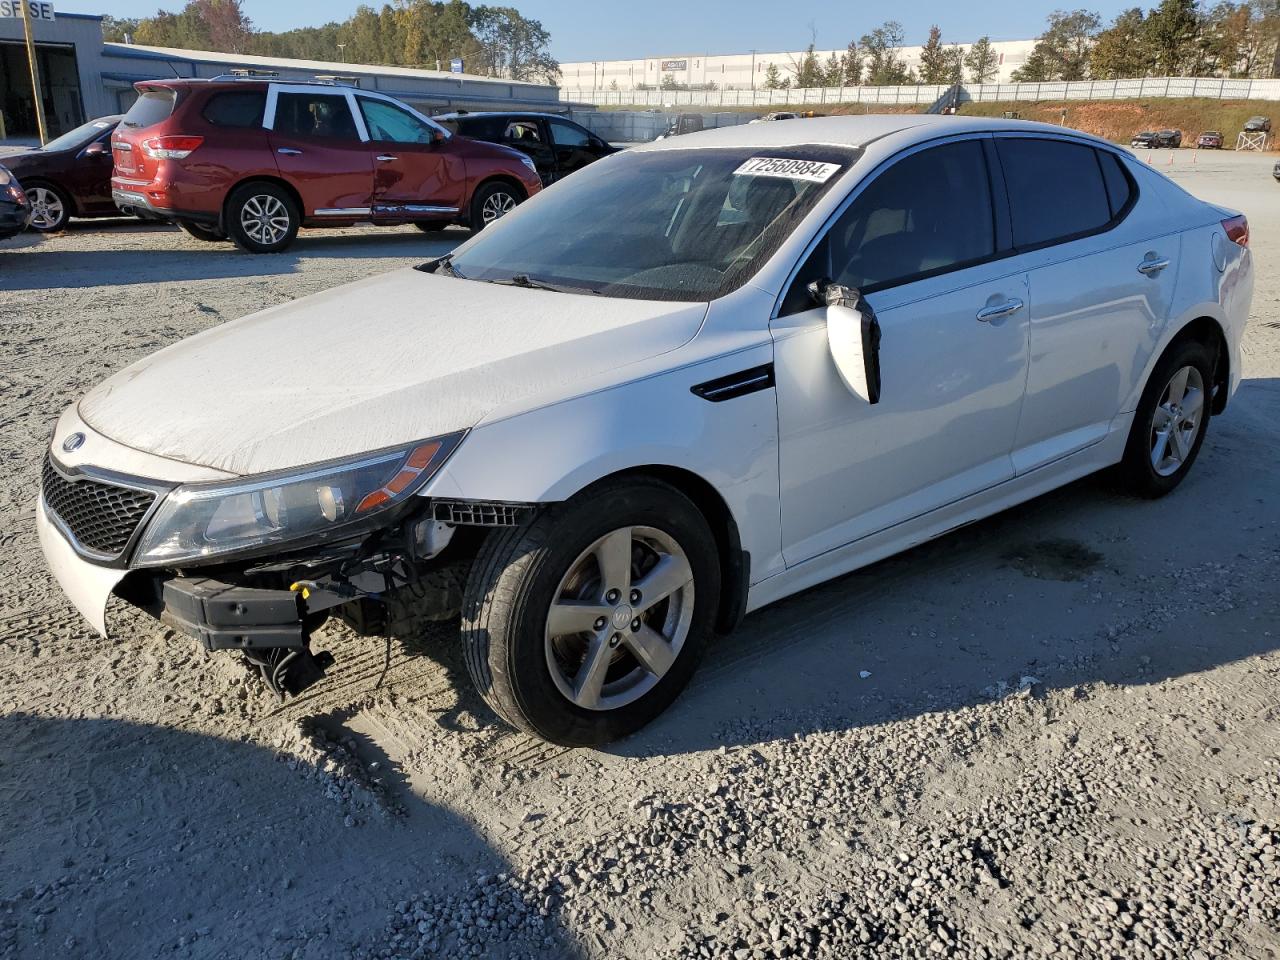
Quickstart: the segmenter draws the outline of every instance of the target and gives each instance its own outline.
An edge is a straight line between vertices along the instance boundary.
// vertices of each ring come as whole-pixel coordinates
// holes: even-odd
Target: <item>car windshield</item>
[[[761,267],[858,155],[855,149],[827,146],[779,148],[720,148],[622,152],[586,168],[460,247],[449,263],[454,273],[467,279],[545,285],[622,298],[703,301],[717,298],[740,286]]]
[[[113,127],[116,119],[100,119],[91,121],[75,128],[43,145],[40,149],[45,152],[53,152],[81,147]]]

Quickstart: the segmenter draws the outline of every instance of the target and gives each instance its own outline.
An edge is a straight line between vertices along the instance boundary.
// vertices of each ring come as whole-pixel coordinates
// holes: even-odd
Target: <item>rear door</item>
[[[550,134],[542,117],[517,117],[502,118],[500,135],[492,139],[496,142],[520,151],[532,159],[543,185],[550,185],[557,177],[557,166],[550,140]]]
[[[1013,456],[1016,471],[1022,474],[1103,440],[1126,398],[1132,394],[1166,323],[1176,282],[1181,234],[1169,230],[1162,203],[1155,196],[1139,203],[1138,186],[1117,154],[1082,143],[1042,137],[1001,135],[995,139],[1008,190],[1014,244],[1030,281],[1031,350],[1026,395]]]
[[[367,146],[374,173],[373,202],[375,219],[387,221],[416,220],[437,220],[458,216],[464,198],[466,182],[465,163],[450,146],[447,137],[441,129],[398,105],[378,98],[356,95],[361,120],[369,138]]]
[[[269,141],[279,173],[297,190],[303,201],[305,220],[337,220],[368,219],[372,214],[373,162],[355,121],[351,94],[337,87],[311,88],[273,85],[268,99],[266,123]]]

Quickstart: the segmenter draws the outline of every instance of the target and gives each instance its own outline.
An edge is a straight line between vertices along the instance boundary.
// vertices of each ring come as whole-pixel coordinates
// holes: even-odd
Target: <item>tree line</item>
[[[559,65],[549,52],[550,36],[539,21],[524,17],[514,7],[473,5],[460,0],[394,0],[377,8],[363,4],[344,21],[280,32],[258,31],[241,9],[241,0],[191,0],[178,12],[161,10],[153,17],[130,19],[106,17],[103,22],[105,39],[120,42],[126,40],[145,45],[291,58],[438,69],[447,69],[454,58],[462,58],[466,72],[526,81],[553,82],[559,75]]]
[[[850,41],[842,55],[832,52],[824,60],[815,53],[816,43],[811,42],[804,54],[780,68],[777,63],[768,63],[763,83],[764,89],[778,89],[867,85],[946,84],[964,82],[983,83],[995,79],[1000,61],[987,35],[966,47],[956,43],[943,43],[941,30],[937,25],[931,26],[928,40],[922,47],[918,71],[906,65],[902,52],[905,35],[903,25],[896,21],[887,21],[860,38]]]
[[[1163,0],[1152,10],[1135,7],[1122,11],[1105,30],[1099,14],[1086,10],[1054,11],[1026,62],[1011,77],[1019,82],[1170,76],[1248,78],[1280,75],[1280,0],[1223,0],[1210,7],[1191,0]]]

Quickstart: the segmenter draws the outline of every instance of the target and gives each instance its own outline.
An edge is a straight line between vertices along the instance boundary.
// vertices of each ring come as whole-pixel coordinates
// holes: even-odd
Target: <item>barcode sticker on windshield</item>
[[[760,157],[751,157],[733,172],[736,176],[765,176],[824,183],[840,169],[839,164],[799,159]]]

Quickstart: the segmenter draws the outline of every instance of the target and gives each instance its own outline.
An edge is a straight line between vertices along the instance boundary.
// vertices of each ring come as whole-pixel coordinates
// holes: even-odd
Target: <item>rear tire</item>
[[[178,226],[188,235],[198,240],[209,242],[223,242],[229,239],[228,235],[219,229],[190,221],[178,221]]]
[[[417,221],[414,225],[420,230],[427,233],[432,233],[442,231],[450,225],[450,221]]]
[[[1175,489],[1186,476],[1198,455],[1211,419],[1212,391],[1215,358],[1209,348],[1197,340],[1187,339],[1173,346],[1156,364],[1137,407],[1118,476],[1123,488],[1132,495],[1145,498],[1160,498]]]
[[[72,214],[73,205],[69,196],[59,188],[49,183],[38,182],[26,186],[24,191],[32,210],[29,228],[40,233],[51,233],[61,231],[67,224]]]
[[[272,253],[284,250],[294,241],[301,223],[301,215],[296,203],[287,190],[273,183],[258,181],[243,184],[235,189],[228,198],[224,220],[229,237],[240,248],[252,253]]]
[[[494,531],[482,546],[469,575],[462,604],[462,638],[468,670],[484,700],[508,723],[533,735],[566,746],[600,745],[635,732],[663,711],[689,682],[710,631],[720,591],[720,568],[713,534],[699,509],[677,489],[651,478],[608,482],[542,512],[520,527]]]
[[[482,186],[473,196],[470,208],[469,224],[473,232],[479,232],[514,209],[524,198],[518,190],[509,184],[501,181],[493,181]]]

